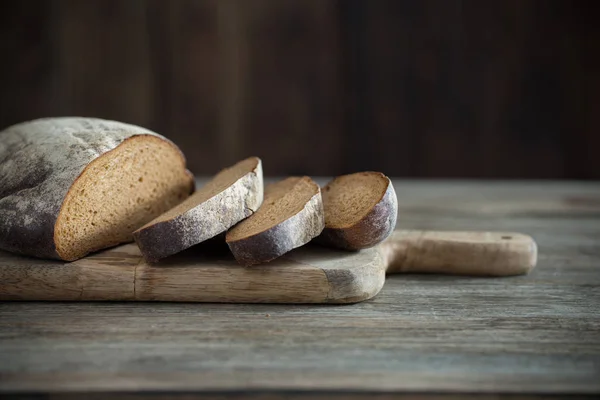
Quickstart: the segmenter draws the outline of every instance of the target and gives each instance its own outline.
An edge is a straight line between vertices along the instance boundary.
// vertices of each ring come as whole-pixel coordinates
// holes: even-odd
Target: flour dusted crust
[[[45,258],[61,258],[56,249],[54,237],[54,228],[64,200],[71,186],[90,163],[114,149],[127,140],[140,135],[146,135],[159,138],[175,146],[165,138],[147,129],[124,123],[94,118],[62,117],[40,119],[14,125],[0,132],[0,248],[12,252]]]
[[[273,260],[292,250],[305,244],[320,234],[325,225],[322,199],[319,185],[308,177],[291,177],[267,186],[265,190],[265,203],[258,212],[230,230],[226,236],[226,241],[233,255],[240,264],[247,266],[263,263]]]
[[[228,240],[227,243],[237,262],[245,266],[250,266],[271,261],[294,249],[304,245],[317,236],[323,230],[324,222],[321,194],[319,193],[311,198],[299,213],[263,232],[241,240]]]
[[[240,221],[250,216],[259,208],[263,201],[263,183],[262,162],[258,157],[250,157],[229,168],[224,169],[186,201],[137,230],[132,234],[144,258],[149,262],[155,262],[219,235]],[[223,187],[224,176],[233,171],[239,171],[234,180]],[[220,188],[216,190],[210,190],[211,186]]]

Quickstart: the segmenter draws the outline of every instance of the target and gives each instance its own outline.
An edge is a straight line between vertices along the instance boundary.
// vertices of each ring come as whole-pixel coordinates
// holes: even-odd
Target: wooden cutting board
[[[377,247],[356,252],[335,250],[311,244],[295,250],[267,264],[245,268],[238,265],[225,246],[212,244],[196,246],[156,264],[146,264],[135,244],[127,244],[94,254],[74,262],[69,263],[24,257],[0,251],[0,300],[109,301],[162,301],[260,303],[349,303],[362,301],[374,297],[383,287],[386,273],[406,272],[411,273],[442,273],[495,276],[526,274],[536,265],[538,247],[530,236],[515,233],[396,231],[387,241]]]

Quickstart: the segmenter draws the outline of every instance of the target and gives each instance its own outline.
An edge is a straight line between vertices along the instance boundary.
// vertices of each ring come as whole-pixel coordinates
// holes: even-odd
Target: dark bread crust
[[[154,263],[161,259],[175,254],[195,245],[219,235],[243,219],[253,214],[263,202],[263,182],[261,161],[257,157],[257,163],[255,168],[244,175],[223,191],[200,203],[194,207],[168,220],[148,224],[132,233],[133,237],[146,261]]]
[[[178,220],[165,221],[152,226],[146,229],[136,231],[133,233],[134,239],[146,261],[153,263],[157,262],[161,259],[177,253],[191,246],[185,241],[188,238],[181,234],[181,225],[185,224],[184,218],[180,215]]]
[[[232,240],[226,236],[226,241],[237,262],[242,265],[247,266],[268,262],[273,260],[290,251],[307,243],[320,234],[324,227],[324,214],[321,194],[317,184],[319,190],[306,204],[300,212],[278,224],[266,230],[251,236],[238,240]]]
[[[157,137],[177,148],[174,144],[167,139],[142,127],[119,122],[94,118],[64,117],[62,118],[43,118],[14,125],[0,132],[0,249],[20,254],[43,258],[62,259],[56,248],[54,237],[55,225],[64,200],[73,184],[82,174],[90,163],[102,157],[118,147],[125,141],[136,136],[145,135]],[[190,174],[191,186],[193,181]]]
[[[388,180],[388,186],[382,197],[372,209],[359,221],[350,227],[344,228],[329,228],[326,226],[322,233],[314,242],[327,246],[350,250],[358,250],[372,247],[380,243],[390,236],[394,230],[397,220],[398,206],[396,194],[390,179],[384,175],[380,174]]]

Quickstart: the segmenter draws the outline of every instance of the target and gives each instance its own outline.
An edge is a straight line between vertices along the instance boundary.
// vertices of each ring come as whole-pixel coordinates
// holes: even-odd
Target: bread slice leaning
[[[0,249],[37,257],[73,261],[95,251],[133,240],[132,232],[149,221],[186,199],[194,188],[193,175],[187,170],[184,155],[174,143],[150,130],[137,126],[116,121],[78,117],[41,118],[14,125],[0,132]]]
[[[386,239],[393,231],[396,224],[398,207],[396,194],[390,179],[380,172],[361,172],[337,177],[324,187],[322,192],[325,217],[325,228],[316,241],[321,244],[349,250],[357,250],[372,247]]]
[[[310,178],[306,177],[290,177],[279,182],[268,185],[265,190],[265,201],[256,213],[229,230],[226,235],[226,242],[238,263],[247,266],[270,261],[297,247],[302,246],[321,233],[324,227],[324,217],[322,200],[319,185]]]
[[[263,181],[261,160],[256,157],[250,157],[220,172],[210,181],[191,196],[187,200],[156,218],[133,233],[134,238],[144,258],[150,262],[155,262],[165,257],[172,255],[224,232],[241,220],[253,214],[263,202]]]

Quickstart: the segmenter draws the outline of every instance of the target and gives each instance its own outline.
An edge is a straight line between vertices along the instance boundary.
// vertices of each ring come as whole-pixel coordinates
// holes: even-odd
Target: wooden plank
[[[168,372],[158,373],[150,371],[127,373],[92,373],[78,372],[65,375],[48,373],[2,374],[0,379],[9,383],[14,392],[39,392],[41,388],[52,393],[86,392],[119,393],[140,391],[149,398],[161,393],[180,394],[200,393],[204,396],[220,394],[225,398],[237,398],[238,393],[268,392],[273,394],[273,399],[287,399],[289,392],[305,394],[308,399],[323,393],[337,395],[366,393],[380,395],[387,392],[396,395],[399,389],[405,394],[416,393],[420,395],[417,399],[446,398],[436,393],[442,392],[462,398],[479,398],[480,394],[501,393],[492,398],[513,398],[516,394],[526,399],[546,398],[560,394],[561,398],[566,395],[592,396],[598,393],[598,385],[592,382],[598,375],[577,373],[560,373],[560,368],[580,368],[589,366],[590,358],[579,361],[574,357],[551,358],[542,357],[532,362],[539,366],[538,373],[525,374],[522,380],[508,371],[497,376],[501,381],[481,381],[488,371],[494,369],[494,365],[505,361],[500,357],[496,358],[483,356],[467,359],[460,357],[423,355],[401,352],[393,348],[383,348],[377,352],[380,358],[368,360],[374,365],[385,365],[389,370],[373,368],[369,371],[359,372],[355,371],[343,372],[321,369],[314,371],[306,367],[297,371],[285,371],[284,363],[278,363],[278,368],[256,372],[248,371],[254,367],[248,365],[238,371],[229,369],[213,371],[187,372]],[[149,367],[160,368],[160,364],[166,362],[182,362],[182,357],[165,357],[156,351],[139,348],[122,354],[121,361],[126,363],[132,358],[147,362]],[[437,373],[411,372],[408,367],[410,357],[417,363],[445,364],[454,363],[459,371],[442,370]],[[229,351],[197,352],[213,359],[219,352],[222,357],[220,361],[226,363],[233,355],[233,351],[249,350],[236,348]],[[395,351],[399,360],[403,360],[404,370],[398,371],[398,363],[382,363],[385,351]],[[352,357],[340,357],[345,353],[352,353],[351,348],[327,352],[342,362],[354,362]],[[282,354],[282,359],[300,361],[301,349],[290,351],[278,349]],[[522,375],[526,364],[533,360],[524,357],[515,363],[506,365]],[[169,349],[177,354],[192,351],[189,346]],[[83,352],[97,357],[97,352],[84,348]],[[473,368],[463,369],[466,363],[471,363]],[[261,348],[254,348],[250,352],[259,352]],[[553,378],[547,373],[555,370]],[[422,389],[428,385],[430,392]],[[158,360],[148,363],[148,359]],[[580,389],[585,385],[587,390]]]
[[[0,303],[0,391],[11,392],[119,391],[182,394],[197,390],[203,393],[235,397],[238,391],[269,392],[275,399],[295,392],[304,395],[366,393],[370,395],[413,394],[423,399],[447,395],[517,394],[526,399],[544,394],[556,396],[600,393],[600,323],[600,279],[598,241],[600,234],[600,214],[578,209],[553,214],[547,207],[538,213],[530,203],[528,213],[485,211],[475,208],[472,213],[443,206],[448,199],[487,199],[498,202],[511,198],[592,199],[600,195],[598,183],[522,182],[416,182],[395,180],[401,206],[399,224],[401,228],[474,229],[497,229],[528,232],[538,241],[540,252],[538,267],[527,276],[492,279],[465,277],[407,275],[390,277],[376,299],[350,306],[135,303]],[[431,210],[410,210],[420,203],[426,203]]]
[[[454,400],[469,398],[474,398],[484,400],[524,400],[547,399],[549,395],[527,395],[507,394],[503,395],[493,394],[479,394],[475,395],[466,393],[438,394],[430,394],[408,393],[403,394],[374,392],[370,391],[352,392],[341,392],[321,391],[317,393],[291,390],[242,390],[240,391],[230,391],[226,394],[214,394],[159,392],[130,393],[114,392],[107,394],[111,396],[116,396],[120,399],[127,400],[143,399],[164,400],[172,399],[197,400],[209,399],[213,400],[236,399],[242,398],[253,400],[272,400],[276,399],[297,400],[303,399],[324,400],[334,399],[363,400]],[[63,399],[77,399],[83,396],[92,400],[106,398],[106,393],[70,392],[51,395],[40,395],[28,394],[27,399],[42,399],[46,400]],[[582,395],[569,395],[560,397],[575,400],[589,400],[590,396]],[[8,395],[6,399],[18,399],[22,397]]]
[[[597,94],[600,89],[600,60],[596,55],[595,49],[600,37],[600,30],[596,22],[600,15],[598,7],[588,1],[576,7],[560,2],[561,7],[559,19],[570,27],[570,35],[560,37],[559,42],[564,52],[567,56],[561,57],[559,65],[564,74],[568,74],[572,78],[562,87],[570,101],[565,102],[565,106],[572,117],[563,121],[563,127],[565,134],[565,143],[567,155],[567,169],[568,176],[576,176],[582,179],[600,179],[600,159],[596,157],[594,149],[600,148],[600,137],[597,133],[600,126],[600,117],[596,111],[600,106],[600,98]],[[577,135],[570,133],[576,131],[581,133]]]
[[[63,101],[63,112],[70,115],[91,116],[118,120],[152,128],[152,107],[154,94],[153,73],[150,61],[148,39],[144,28],[147,24],[145,2],[141,0],[123,2],[112,0],[92,0],[83,2],[75,0],[61,0],[52,4],[55,15],[56,47],[58,62],[57,84]]]
[[[46,400],[63,399],[78,399],[83,396],[92,400],[106,398],[107,395],[117,397],[124,400],[146,399],[161,400],[179,399],[190,400],[203,400],[207,399],[214,400],[237,399],[241,398],[253,400],[273,400],[277,399],[296,400],[306,399],[319,400],[339,399],[350,400],[456,400],[465,398],[487,400],[541,400],[549,398],[549,395],[488,394],[453,393],[449,394],[393,393],[383,393],[370,391],[352,392],[348,391],[342,392],[323,391],[315,392],[288,390],[232,390],[226,394],[210,393],[212,394],[187,392],[181,393],[154,391],[139,393],[112,392],[108,393],[94,393],[77,391],[73,392],[47,395],[43,394],[28,394],[26,398],[31,400],[42,399]],[[589,400],[589,395],[571,395],[559,397],[575,400]],[[19,399],[23,397],[18,395],[13,396],[9,395],[5,399]]]
[[[597,136],[592,128],[593,114],[585,104],[594,104],[593,88],[597,79],[588,45],[598,37],[591,11],[581,13],[582,7],[558,1],[519,1],[488,3],[475,1],[451,2],[433,0],[418,2],[386,0],[374,2],[359,2],[365,32],[356,40],[362,40],[364,50],[357,56],[369,60],[364,69],[364,106],[358,112],[367,113],[367,125],[362,129],[369,132],[371,152],[356,150],[355,163],[362,156],[370,156],[371,167],[398,176],[536,178],[576,176],[589,179],[600,173],[587,149]],[[365,139],[360,136],[354,146],[362,146]]]
[[[33,259],[0,251],[0,300],[75,301],[160,301],[199,302],[262,303],[345,303],[361,301],[373,297],[380,291],[385,279],[385,265],[378,249],[374,248],[359,252],[348,252],[310,245],[297,249],[267,264],[246,268],[236,263],[227,248],[216,250],[208,244],[196,246],[167,259],[156,265],[145,263],[136,244],[127,244],[103,251],[70,263]]]
[[[173,128],[174,113],[176,109],[175,92],[174,88],[176,77],[174,66],[174,59],[177,47],[174,41],[177,23],[176,16],[177,2],[167,2],[159,0],[146,0],[146,25],[148,60],[152,73],[154,97],[147,103],[150,111],[149,122],[150,126],[179,145],[179,138]]]
[[[44,116],[52,116],[60,111],[63,101],[60,90],[55,86],[55,79],[57,67],[55,48],[55,32],[53,28],[53,10],[50,3],[32,0],[6,1],[0,5],[0,52],[6,56],[0,66],[0,86],[2,90],[0,100],[0,130],[16,123]]]
[[[237,3],[245,22],[241,32],[245,35],[245,85],[243,99],[242,122],[245,133],[239,145],[247,154],[257,154],[264,160],[266,175],[308,174],[337,174],[341,169],[344,156],[340,150],[344,137],[341,128],[342,119],[341,82],[339,66],[338,20],[336,2],[319,0],[296,1],[290,0],[260,0],[248,2],[242,0]]]
[[[1,93],[0,122],[2,126],[42,116],[73,114],[101,116],[137,123],[166,134],[186,151],[193,171],[208,174],[250,153],[264,156],[268,174],[334,174],[361,169],[382,170],[391,175],[424,176],[599,178],[600,166],[594,152],[599,145],[597,108],[600,79],[595,47],[598,40],[596,7],[557,1],[499,2],[490,4],[469,0],[463,3],[429,0],[421,2],[386,0],[374,2],[322,0],[298,1],[259,0],[251,3],[243,0],[117,1],[27,0],[2,2],[0,47],[11,59],[0,66]]]
[[[336,132],[337,125],[322,126],[338,116],[327,115],[324,122],[308,112],[313,112],[317,102],[334,103],[335,81],[328,79],[335,74],[334,63],[325,57],[331,57],[334,38],[327,36],[325,41],[314,44],[312,40],[327,30],[327,34],[335,31],[335,16],[331,1],[289,2],[266,0],[249,3],[241,0],[211,1],[184,1],[155,6],[153,21],[164,21],[170,47],[167,51],[171,59],[163,59],[171,76],[168,98],[172,102],[163,104],[171,120],[166,129],[167,136],[180,145],[186,154],[192,172],[204,174],[212,173],[238,159],[251,155],[263,156],[270,175],[287,173],[285,166],[292,156],[304,161],[295,170],[302,174],[314,171],[311,165],[320,163],[317,159],[302,155],[314,152],[311,138],[325,138],[324,133]],[[304,31],[300,28],[297,46],[290,48],[280,46],[281,32],[289,28],[288,19],[293,19],[306,28],[308,37],[302,37]],[[318,91],[310,91],[305,86],[295,90],[299,79],[306,80],[307,74],[317,75],[317,70],[327,74],[318,83]],[[320,149],[332,152],[337,136],[328,135]],[[169,18],[165,21],[161,12],[167,6]],[[268,36],[260,33],[268,26],[270,30]],[[296,62],[300,59],[306,60],[302,66]],[[308,42],[317,49],[304,47]],[[330,155],[334,166],[335,157]]]
[[[171,101],[162,105],[168,110],[171,119],[168,130],[168,136],[180,146],[187,157],[190,170],[197,174],[213,174],[230,164],[222,161],[223,150],[220,146],[219,108],[220,76],[221,63],[217,3],[213,0],[180,0],[160,5],[169,9],[168,20],[161,13],[155,15],[155,24],[166,23],[168,52],[162,55],[162,61],[168,65],[170,87],[165,89],[170,92],[167,98]]]
[[[386,273],[431,273],[478,276],[506,276],[526,274],[537,264],[537,246],[529,236],[514,233],[405,231],[396,231],[381,245],[358,252],[348,252],[310,244],[294,250],[271,262],[249,268],[241,267],[234,259],[224,244],[211,240],[164,260],[159,264],[146,264],[135,244],[127,244],[93,254],[70,263],[33,259],[0,251],[0,300],[48,301],[167,301],[190,302],[267,303],[349,303],[367,300],[377,295],[383,285]]]
[[[220,60],[220,69],[219,80],[220,92],[218,97],[219,105],[219,145],[221,162],[229,164],[247,156],[242,146],[242,138],[245,133],[243,115],[247,98],[247,62],[248,58],[247,49],[247,19],[245,13],[244,3],[236,0],[226,0],[217,2],[217,14],[219,34]]]
[[[288,385],[298,388],[385,390],[465,390],[515,392],[529,391],[552,393],[558,391],[588,392],[600,389],[594,378],[600,349],[597,337],[599,320],[592,305],[599,300],[593,290],[577,287],[536,289],[535,283],[519,278],[490,285],[468,279],[443,279],[432,278],[395,280],[372,302],[345,308],[204,306],[158,304],[152,307],[117,305],[75,307],[69,304],[53,307],[47,304],[15,305],[2,314],[3,320],[18,331],[3,334],[3,357],[11,361],[10,370],[28,369],[21,384],[36,382],[61,389],[103,388],[108,377],[112,389],[130,390],[134,385],[149,390],[169,390],[267,388],[284,388]],[[81,373],[63,375],[44,372],[48,370],[61,371],[67,364]],[[106,375],[99,370],[121,368],[123,373]],[[31,364],[26,354],[34,354],[43,364]],[[18,373],[7,376],[7,383],[18,382]],[[164,371],[165,365],[177,365],[178,371]],[[199,380],[195,371],[203,370],[203,379]],[[69,337],[72,343],[63,342],[59,337]],[[211,321],[202,325],[193,321]]]

